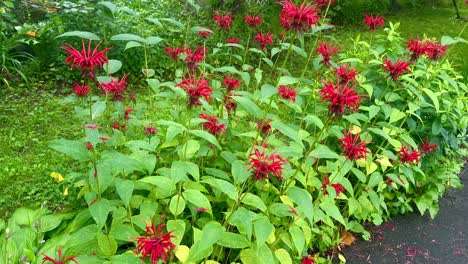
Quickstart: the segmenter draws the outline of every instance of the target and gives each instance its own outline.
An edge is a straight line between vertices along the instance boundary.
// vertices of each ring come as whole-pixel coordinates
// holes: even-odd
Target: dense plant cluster
[[[0,222],[2,262],[66,263],[197,263],[324,263],[337,256],[353,235],[370,236],[362,224],[369,222],[379,225],[393,215],[418,210],[434,217],[438,210],[438,199],[448,187],[460,187],[457,174],[462,162],[464,138],[468,121],[466,96],[468,89],[445,56],[448,44],[456,40],[446,37],[444,43],[431,39],[403,40],[397,31],[399,24],[389,23],[385,30],[383,17],[362,13],[363,21],[373,33],[372,41],[367,42],[357,37],[352,48],[343,50],[328,32],[331,27],[326,18],[332,1],[317,1],[319,5],[282,0],[278,17],[284,32],[274,36],[259,14],[250,14],[238,20],[230,13],[214,12],[210,26],[181,25],[187,32],[180,38],[143,37],[130,33],[116,34],[103,42],[124,42],[127,47],[158,48],[172,69],[169,80],[155,79],[155,70],[145,65],[143,71],[147,85],[154,92],[149,105],[140,102],[125,74],[120,60],[110,59],[112,48],[103,46],[96,34],[82,31],[65,33],[61,36],[87,38],[78,44],[61,46],[71,71],[78,72],[73,89],[74,95],[66,100],[82,121],[83,137],[79,139],[57,139],[50,143],[52,148],[76,160],[82,169],[75,172],[55,172],[51,174],[66,192],[71,192],[84,205],[69,213],[48,214],[47,209],[18,209],[7,224]],[[235,20],[250,32],[249,39],[241,39],[230,33]]]

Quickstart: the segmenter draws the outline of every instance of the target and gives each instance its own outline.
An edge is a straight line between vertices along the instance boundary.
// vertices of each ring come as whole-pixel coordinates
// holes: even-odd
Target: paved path
[[[415,213],[395,217],[392,221],[371,229],[372,237],[370,241],[358,241],[349,248],[345,249],[344,253],[347,259],[347,263],[354,264],[368,263],[379,264],[383,263],[390,264],[468,264],[468,166],[466,166],[461,175],[462,183],[466,186],[463,190],[450,188],[440,201],[440,210],[435,219],[431,220],[427,213],[423,216]]]

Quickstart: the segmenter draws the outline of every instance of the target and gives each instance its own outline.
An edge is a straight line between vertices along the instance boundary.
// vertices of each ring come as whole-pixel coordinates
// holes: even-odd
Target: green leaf
[[[52,230],[58,227],[62,221],[63,217],[62,215],[50,214],[52,215],[45,215],[41,217],[39,221],[40,223],[39,228],[38,226],[38,231],[44,233]]]
[[[183,144],[181,148],[178,151],[179,157],[182,159],[189,159],[193,157],[198,151],[200,149],[200,145],[199,141],[195,140],[189,140],[184,144]]]
[[[274,227],[267,218],[261,218],[254,221],[254,231],[256,239],[257,246],[259,246],[267,241],[267,240],[270,235],[274,230]]]
[[[202,253],[206,250],[210,248],[214,244],[221,238],[224,232],[224,228],[219,222],[211,221],[203,227],[200,239],[190,248],[190,250],[187,262],[198,262],[205,257]]]
[[[160,18],[159,20],[168,22],[169,23],[176,26],[177,27],[181,29],[184,29],[185,28],[184,24],[174,19],[170,18]]]
[[[303,144],[301,138],[298,133],[297,130],[298,129],[294,129],[283,123],[279,121],[272,121],[270,124],[272,128],[277,129],[279,132],[293,140],[302,145]]]
[[[345,221],[339,210],[339,208],[334,204],[329,201],[326,201],[319,204],[320,208],[329,216],[340,222],[341,224],[346,225]]]
[[[202,130],[189,130],[189,134],[190,133],[196,136],[206,140],[210,143],[214,145],[220,149],[221,149],[221,147],[215,136],[206,131]]]
[[[291,76],[281,76],[278,82],[278,86],[281,85],[289,85],[294,84],[300,81],[296,78]]]
[[[314,210],[312,202],[312,199],[309,193],[305,190],[301,188],[294,186],[293,186],[288,189],[289,193],[289,195],[288,195],[292,200],[292,201],[298,205],[304,214],[312,225],[314,224],[313,220],[314,216]]]
[[[185,233],[186,225],[184,221],[179,219],[177,220],[169,220],[167,223],[167,230],[168,232],[172,232],[172,234],[174,237],[170,240],[177,246],[178,246],[182,240]]]
[[[264,115],[262,110],[252,101],[249,98],[241,96],[234,96],[233,99],[238,103],[250,114],[258,118],[262,118],[263,116]]]
[[[104,101],[97,101],[92,105],[92,109],[91,116],[92,120],[94,120],[103,114],[106,108],[106,102]]]
[[[244,235],[228,232],[224,232],[221,238],[216,243],[224,247],[229,248],[240,249],[245,248],[250,246],[250,242],[246,239]]]
[[[316,148],[310,153],[310,156],[314,157],[318,159],[336,159],[340,158],[340,155],[333,151],[327,146],[319,144],[318,144]]]
[[[307,58],[307,54],[304,49],[301,48],[297,46],[293,45],[292,47],[293,51],[297,53],[299,55],[304,58]]]
[[[305,241],[304,232],[298,226],[294,225],[288,229],[295,247],[298,253],[298,255],[301,255],[303,251],[305,245]]]
[[[457,37],[453,38],[449,36],[442,36],[441,40],[441,44],[444,45],[450,45],[458,43],[468,43],[468,41],[460,37]]]
[[[313,124],[319,128],[320,129],[321,129],[325,126],[324,125],[321,119],[315,115],[307,115],[305,119],[307,125]]]
[[[160,176],[149,176],[151,177],[146,177],[139,180],[141,182],[148,183],[156,186],[162,189],[167,190],[170,192],[172,192],[176,190],[176,186],[174,181],[171,179],[166,177]]]
[[[111,256],[115,254],[117,250],[117,243],[115,239],[109,235],[106,235],[101,233],[97,233],[97,239],[99,247],[104,255],[107,256]]]
[[[133,182],[129,180],[122,180],[120,179],[116,181],[116,189],[119,196],[122,200],[126,206],[128,206],[133,192],[134,186]]]
[[[439,110],[439,106],[440,108],[438,97],[434,92],[427,88],[422,88],[422,89],[430,98],[433,101],[434,107],[437,113]]]
[[[143,38],[137,35],[133,34],[119,34],[111,37],[111,40],[116,41],[135,41],[143,43],[146,43],[146,40]]]
[[[111,210],[111,206],[108,200],[104,198],[101,198],[93,204],[89,206],[89,210],[98,227],[99,230],[103,229],[102,228],[105,224],[107,220],[108,215]]]
[[[212,213],[212,210],[210,202],[206,196],[199,191],[197,190],[190,189],[183,192],[183,196],[186,200],[188,202],[194,205],[195,207],[200,208],[205,208],[208,212]]]
[[[207,183],[214,188],[224,193],[231,199],[235,201],[237,201],[238,197],[238,194],[236,189],[234,185],[233,185],[227,181],[220,179],[211,178],[207,178],[203,180],[203,182]]]
[[[277,93],[278,91],[278,89],[272,85],[268,84],[263,84],[261,88],[261,97],[264,101],[265,100],[269,98],[273,95]]]
[[[280,263],[281,264],[292,264],[292,260],[289,254],[285,249],[281,248],[275,251],[275,255],[278,260]]]
[[[242,198],[241,201],[243,203],[249,205],[258,209],[262,211],[262,212],[266,211],[267,208],[265,204],[261,198],[253,194],[249,193],[245,193]]]
[[[249,241],[252,235],[252,217],[249,211],[243,207],[239,207],[232,215],[229,219],[229,224],[236,226],[240,233],[242,234],[246,234]]]
[[[389,123],[391,124],[407,116],[406,115],[406,114],[395,108],[392,108]]]
[[[58,36],[57,37],[57,38],[64,37],[78,37],[83,39],[96,40],[100,40],[100,37],[93,33],[85,31],[68,31],[70,32],[66,32]]]
[[[125,51],[131,48],[140,47],[144,46],[143,45],[136,41],[129,41],[128,43],[127,41],[124,51]]]
[[[74,141],[62,139],[55,139],[57,140],[52,140],[49,144],[49,146],[53,149],[66,155],[76,160],[82,161],[86,161],[89,160],[89,152],[83,143],[78,141]]]
[[[175,216],[179,215],[180,214],[184,211],[186,205],[185,201],[182,196],[176,195],[177,196],[173,196],[170,202],[169,207],[169,211]]]
[[[250,176],[250,172],[248,170],[249,166],[243,161],[237,160],[232,163],[231,172],[234,179],[235,184],[241,184],[245,182]]]
[[[134,228],[128,224],[114,223],[111,228],[110,233],[111,236],[117,240],[126,241],[130,242],[135,240],[135,238],[139,236],[138,232],[136,232]]]
[[[163,39],[159,37],[151,36],[145,39],[145,43],[150,46],[153,45],[155,45],[162,41]]]
[[[112,74],[116,72],[121,69],[122,65],[122,62],[118,60],[115,60],[111,59],[107,61],[109,62],[105,64],[104,63],[103,68],[108,75]]]
[[[257,264],[264,263],[261,258],[257,255],[256,251],[253,250],[249,248],[247,249],[245,249],[240,252],[240,259],[243,264]]]

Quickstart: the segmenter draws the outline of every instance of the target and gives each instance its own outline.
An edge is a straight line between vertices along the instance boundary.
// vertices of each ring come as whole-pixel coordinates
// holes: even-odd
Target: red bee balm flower
[[[220,29],[225,30],[229,30],[231,26],[231,24],[233,20],[231,14],[229,13],[224,16],[221,16],[217,11],[215,15],[213,18],[213,20],[215,20],[220,28]]]
[[[426,138],[423,143],[421,147],[421,154],[428,154],[432,153],[436,151],[437,145],[430,142],[429,142],[427,138]]]
[[[185,51],[184,50],[184,49],[180,47],[170,48],[172,47],[166,47],[165,49],[165,53],[170,56],[171,59],[174,60],[178,60],[178,56]]]
[[[227,38],[226,41],[227,44],[240,44],[241,40],[236,38]]]
[[[261,181],[269,178],[270,173],[274,175],[281,180],[284,178],[282,177],[283,165],[287,162],[279,155],[275,154],[267,155],[264,150],[261,153],[259,149],[255,149],[253,153],[249,155],[250,160],[249,163],[251,166],[248,171],[253,170],[255,171],[254,175],[255,179]]]
[[[359,139],[359,134],[354,135],[349,132],[345,131],[344,134],[344,138],[339,139],[341,143],[341,147],[343,147],[343,155],[345,155],[348,159],[353,160],[361,158],[364,158],[369,151],[366,148],[366,142],[362,141],[358,143],[357,142]]]
[[[336,115],[343,115],[345,112],[345,107],[348,107],[351,111],[355,111],[360,107],[359,100],[364,96],[356,94],[355,89],[356,85],[349,87],[349,82],[343,85],[323,82],[325,87],[319,91],[324,102],[328,101],[330,103],[329,108],[330,112]]]
[[[252,16],[246,15],[248,16],[245,16],[244,20],[250,28],[254,28],[261,25],[262,24],[262,20],[260,16]]]
[[[261,133],[266,134],[270,132],[271,130],[271,126],[270,124],[272,120],[270,119],[269,119],[265,121],[264,119],[260,119],[257,123],[257,128]]]
[[[126,120],[130,120],[131,118],[130,113],[134,112],[135,110],[131,107],[127,107],[124,111],[124,119]]]
[[[224,98],[224,105],[229,115],[232,111],[237,109],[237,104],[234,100],[233,102],[233,94],[229,93]]]
[[[317,13],[317,9],[313,8],[310,3],[306,5],[305,1],[299,6],[295,5],[292,0],[283,0],[279,2],[283,9],[280,14],[280,22],[285,30],[295,29],[297,33],[307,30],[317,23],[320,17]]]
[[[91,48],[92,40],[89,40],[88,48],[86,50],[85,44],[83,39],[82,42],[82,49],[83,50],[79,51],[70,45],[68,43],[61,47],[69,53],[69,57],[66,58],[65,63],[71,65],[71,70],[75,65],[82,69],[82,74],[88,74],[94,78],[94,68],[97,66],[102,67],[103,63],[108,63],[108,60],[106,56],[106,52],[111,49],[109,48],[99,51],[97,50],[102,41],[97,44],[93,50]]]
[[[322,55],[322,64],[323,62],[326,66],[330,66],[331,64],[330,65],[331,56],[339,52],[339,51],[336,45],[331,46],[331,45],[326,42],[322,42],[316,50],[316,52]]]
[[[416,150],[412,150],[410,153],[410,151],[406,146],[402,146],[400,150],[398,151],[401,155],[400,160],[402,163],[407,163],[412,164],[417,163],[419,162],[419,158],[421,154]]]
[[[417,60],[418,58],[426,53],[426,43],[420,40],[416,40],[412,39],[406,43],[408,50],[412,53],[411,55],[413,60]]]
[[[234,90],[240,87],[240,81],[237,79],[233,77],[229,78],[230,77],[226,76],[223,81],[223,82],[227,87],[227,89],[229,92]]]
[[[201,30],[197,32],[199,33],[198,34],[201,38],[206,39],[211,35],[211,32],[209,31],[205,31]]]
[[[395,80],[399,78],[404,72],[409,73],[410,71],[411,70],[407,67],[413,63],[411,62],[406,62],[398,60],[394,63],[387,58],[386,57],[384,64],[384,71],[389,72],[391,78]]]
[[[331,184],[331,186],[335,189],[336,195],[337,196],[339,196],[343,191],[344,193],[345,187],[338,183],[334,183],[336,184]],[[324,182],[321,187],[324,191],[324,194],[327,195],[328,195],[328,191],[325,189],[330,185],[330,181],[329,177],[328,177],[324,179]]]
[[[368,25],[370,31],[375,31],[378,25],[379,26],[383,26],[384,24],[384,17],[380,16],[375,16],[375,17],[371,15],[365,14],[364,21],[365,24]]]
[[[146,236],[142,236],[137,238],[137,246],[135,250],[136,254],[141,254],[143,262],[149,254],[152,264],[157,264],[161,260],[165,263],[167,263],[168,253],[176,248],[175,244],[172,243],[171,238],[176,237],[172,235],[172,231],[165,233],[162,229],[166,226],[160,222],[156,230],[156,228],[153,222],[151,225],[145,227],[146,231]]]
[[[144,133],[146,135],[152,136],[156,135],[156,134],[158,131],[154,126],[150,124],[151,125],[149,125],[145,128]]]
[[[184,77],[181,83],[176,84],[176,87],[180,87],[186,90],[186,91],[190,98],[189,99],[189,105],[199,105],[202,103],[198,100],[202,97],[204,97],[207,101],[210,100],[212,91],[211,87],[209,87],[208,80],[203,79],[202,77],[196,78],[186,78]]]
[[[331,5],[331,4],[336,2],[336,0],[316,0],[315,2],[317,7],[320,8],[325,8],[329,5]]]
[[[119,82],[118,79],[112,78],[113,79],[109,82],[105,83],[100,83],[99,85],[104,93],[106,94],[110,94],[114,95],[114,99],[119,100],[121,99],[123,94],[124,94],[126,86],[126,81],[127,75],[125,74],[121,79]]]
[[[344,66],[340,66],[340,67],[335,69],[334,72],[337,75],[340,82],[340,84],[344,84],[354,80],[358,74],[356,70],[351,68],[351,70],[348,65]]]
[[[312,257],[308,256],[304,256],[302,259],[301,264],[314,264],[316,263],[314,259]]]
[[[186,56],[185,62],[189,68],[193,70],[197,68],[197,63],[204,61],[206,52],[208,51],[203,47],[201,46],[197,46],[196,50],[193,52],[190,48],[186,48],[185,50]]]
[[[206,130],[212,134],[215,135],[219,133],[224,133],[226,129],[226,125],[224,124],[219,124],[219,119],[213,116],[202,114],[201,114],[198,116],[202,119],[206,120],[207,121],[201,124],[202,128]]]
[[[432,60],[438,60],[444,55],[447,53],[447,49],[446,51],[447,46],[445,45],[443,45],[439,44],[441,43],[428,41],[425,48],[425,52],[428,58]]]
[[[281,98],[294,102],[296,101],[297,91],[293,89],[288,86],[284,85],[280,85],[278,88],[279,96],[280,94]]]
[[[47,263],[60,264],[64,264],[68,263],[73,262],[78,264],[79,263],[75,260],[76,256],[68,257],[62,256],[63,253],[61,247],[58,248],[57,259],[54,259],[49,256],[42,254],[44,256],[42,260],[42,263]]]
[[[256,35],[255,35],[253,39],[257,42],[258,42],[262,50],[266,50],[268,44],[273,44],[273,37],[272,33],[269,32],[265,34],[259,33]]]
[[[84,84],[83,85],[75,84],[74,85],[74,93],[79,97],[83,97],[87,96],[90,90],[89,91],[89,86]]]

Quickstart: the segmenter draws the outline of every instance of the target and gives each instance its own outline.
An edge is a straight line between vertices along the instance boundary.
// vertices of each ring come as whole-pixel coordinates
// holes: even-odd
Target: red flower
[[[426,47],[425,51],[428,58],[432,60],[439,60],[443,54],[444,56],[447,52],[446,48],[448,47],[445,45],[443,45],[439,44],[441,43],[428,41],[426,45]]]
[[[436,151],[437,145],[428,141],[428,139],[426,138],[423,143],[420,150],[421,154],[428,154],[432,153]]]
[[[165,233],[162,229],[166,226],[160,222],[156,230],[156,228],[153,222],[151,225],[145,227],[146,231],[146,236],[142,236],[137,238],[137,246],[135,250],[136,254],[141,254],[143,262],[149,254],[152,264],[157,264],[161,260],[165,263],[167,263],[168,253],[176,248],[175,244],[172,243],[171,238],[176,237],[172,235],[172,231]]]
[[[391,78],[395,80],[399,78],[402,74],[406,72],[409,73],[410,71],[411,70],[407,67],[413,63],[411,61],[407,62],[402,61],[398,60],[394,63],[387,58],[386,57],[384,64],[384,71],[388,71],[391,77]]]
[[[125,74],[121,79],[119,82],[118,79],[112,78],[113,79],[109,82],[105,83],[100,83],[99,85],[104,93],[107,94],[112,94],[116,100],[121,100],[123,94],[124,94],[126,86],[126,82],[127,74]]]
[[[375,16],[375,17],[371,15],[365,14],[364,21],[364,23],[368,25],[370,31],[375,31],[378,25],[379,26],[383,26],[384,24],[384,17],[380,16]]]
[[[302,259],[301,264],[314,264],[316,263],[314,258],[311,256],[304,256]]]
[[[233,21],[232,17],[230,13],[228,13],[224,16],[221,16],[217,11],[215,15],[213,18],[213,20],[215,20],[220,28],[220,29],[225,30],[229,30],[231,26],[232,21]]]
[[[349,82],[343,85],[323,82],[324,88],[320,90],[321,97],[324,102],[328,101],[330,103],[329,108],[330,112],[336,115],[343,115],[345,112],[345,107],[349,108],[351,111],[355,111],[360,107],[359,100],[364,96],[356,94],[355,89],[356,85],[349,87]]]
[[[248,171],[253,170],[255,171],[254,178],[260,181],[269,178],[270,173],[277,177],[277,178],[281,180],[284,178],[282,177],[283,165],[287,162],[279,155],[275,154],[267,155],[264,150],[261,152],[256,147],[253,153],[249,155],[250,160],[249,163],[251,166]]]
[[[68,257],[62,256],[62,252],[63,254],[61,247],[58,248],[57,259],[54,259],[49,256],[46,255],[41,253],[44,257],[43,256],[42,262],[43,264],[49,262],[55,264],[65,264],[71,262],[73,262],[78,264],[79,263],[75,260],[76,256]]]
[[[351,68],[351,70],[348,65],[344,66],[340,66],[339,68],[334,69],[334,73],[337,74],[340,84],[344,84],[349,82],[355,79],[358,74],[356,70]]]
[[[125,120],[129,120],[131,119],[130,114],[131,113],[135,111],[132,107],[127,107],[124,111],[124,118]]]
[[[74,88],[74,93],[79,97],[86,97],[90,90],[88,85],[82,84],[84,85],[75,84],[74,85],[73,90]]]
[[[219,133],[224,133],[226,129],[226,125],[224,124],[219,124],[219,119],[213,116],[202,114],[201,114],[198,116],[202,119],[206,120],[207,121],[201,124],[202,128],[206,130],[210,133],[214,135],[218,134]]]
[[[271,126],[270,124],[272,120],[270,119],[269,119],[265,121],[264,119],[260,119],[257,123],[257,128],[262,134],[266,134],[270,132],[271,130]]]
[[[329,5],[331,5],[331,4],[336,2],[336,0],[316,0],[315,2],[317,7],[320,8],[325,8]]]
[[[126,129],[126,125],[127,124],[123,123],[121,125],[119,120],[114,121],[111,125],[111,126],[113,129],[118,130],[124,133],[125,133]]]
[[[227,38],[226,41],[227,44],[240,44],[241,40],[236,38]]]
[[[281,98],[294,102],[296,101],[297,91],[293,89],[288,86],[284,85],[280,85],[278,88],[279,96],[280,94]]]
[[[336,45],[331,46],[331,45],[326,42],[322,42],[316,50],[316,52],[322,55],[322,63],[323,63],[328,66],[332,65],[330,63],[331,56],[339,52],[339,51]]]
[[[406,146],[402,146],[400,150],[398,151],[401,155],[400,160],[402,163],[407,163],[411,164],[420,162],[419,161],[419,158],[421,154],[416,150],[412,150],[410,153],[410,151]]]
[[[413,60],[417,60],[418,58],[426,53],[426,47],[427,49],[426,43],[420,40],[416,40],[412,39],[411,40],[407,42],[407,47],[412,54],[411,55]]]
[[[198,100],[202,97],[204,97],[206,101],[210,100],[212,91],[211,87],[209,87],[208,80],[203,79],[202,77],[196,78],[186,78],[184,77],[181,83],[176,84],[176,87],[180,87],[186,90],[186,91],[189,96],[189,105],[199,105],[202,103]]]
[[[95,148],[94,147],[88,140],[88,142],[84,142],[84,144],[87,149],[87,150],[91,151]]]
[[[344,193],[345,187],[338,183],[334,183],[336,184],[331,184],[331,186],[335,189],[336,195],[337,196],[339,196],[343,191]],[[321,187],[324,191],[324,194],[327,195],[328,195],[328,191],[326,190],[329,185],[330,185],[330,181],[329,177],[328,177],[324,179],[324,182]]]
[[[156,134],[158,131],[154,126],[150,124],[150,125],[147,126],[144,131],[144,134],[147,135],[151,136],[156,135]]]
[[[185,51],[186,57],[185,62],[189,68],[193,70],[197,68],[197,63],[204,61],[206,53],[207,53],[207,49],[201,46],[197,46],[196,50],[193,52],[190,48],[186,48]]]
[[[348,159],[353,160],[361,158],[364,158],[369,151],[366,148],[366,142],[362,141],[358,143],[357,142],[359,139],[359,134],[357,134],[353,136],[353,134],[345,130],[344,134],[344,138],[339,139],[341,143],[341,147],[343,147],[343,155],[345,155]]]
[[[223,82],[227,87],[227,89],[229,92],[238,88],[239,88],[240,84],[240,81],[237,79],[233,77],[230,78],[227,76],[226,75],[223,81]]]
[[[258,42],[262,50],[266,50],[268,44],[273,44],[273,37],[272,33],[269,32],[265,34],[259,33],[256,35],[255,35],[253,39]]]
[[[79,51],[70,45],[68,43],[61,47],[69,53],[69,57],[66,58],[65,63],[71,65],[71,70],[75,65],[82,69],[83,75],[88,74],[92,77],[94,77],[94,68],[99,65],[101,68],[104,63],[108,63],[108,60],[106,56],[106,52],[111,49],[109,48],[99,51],[97,50],[102,41],[97,44],[93,50],[91,48],[92,40],[89,41],[87,50],[85,46],[84,40],[82,40],[82,49],[83,50]]]
[[[252,16],[246,15],[244,19],[247,24],[250,28],[254,28],[261,25],[262,24],[262,20],[260,16]]]
[[[172,47],[166,47],[165,49],[165,53],[170,56],[171,59],[174,60],[178,60],[178,56],[185,51],[184,50],[184,49],[180,47],[170,48]]]
[[[199,32],[198,30],[198,34],[201,38],[206,39],[211,35],[211,32],[209,31],[200,30]]]
[[[313,8],[310,3],[306,4],[304,0],[300,7],[295,5],[292,0],[283,0],[279,2],[283,9],[280,14],[280,22],[285,30],[295,29],[297,33],[307,30],[317,23],[320,17],[317,13],[317,9]]]
[[[237,108],[237,104],[232,98],[234,95],[230,93],[224,97],[224,105],[229,115],[233,110],[236,110]]]

